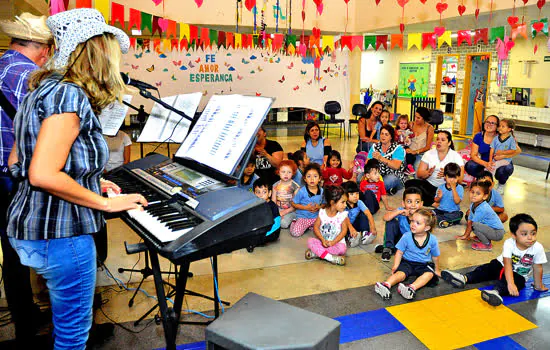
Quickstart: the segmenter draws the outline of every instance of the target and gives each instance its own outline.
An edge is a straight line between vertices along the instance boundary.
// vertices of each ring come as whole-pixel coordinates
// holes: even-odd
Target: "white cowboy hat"
[[[127,53],[130,45],[129,37],[121,30],[105,23],[105,19],[97,9],[82,8],[72,10],[61,12],[51,16],[47,20],[47,26],[51,29],[56,43],[57,49],[53,58],[54,68],[59,69],[65,67],[71,54],[76,48],[78,44],[83,43],[95,36],[101,35],[104,33],[112,33],[118,41],[123,53]]]
[[[16,16],[14,21],[4,20],[0,22],[0,31],[4,32],[9,37],[18,39],[27,40],[35,42],[47,44],[52,43],[53,39],[52,34],[46,23],[46,16],[36,16],[29,13],[24,13],[19,16]]]

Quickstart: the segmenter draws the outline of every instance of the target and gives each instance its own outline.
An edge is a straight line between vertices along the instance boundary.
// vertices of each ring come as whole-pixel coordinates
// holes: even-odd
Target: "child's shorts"
[[[437,276],[436,276],[433,268],[430,263],[426,263],[410,261],[403,259],[402,258],[401,262],[396,271],[400,271],[404,273],[407,278],[411,276],[420,276],[426,272],[430,272],[434,274],[434,278],[430,281],[434,283],[434,279],[437,281]]]

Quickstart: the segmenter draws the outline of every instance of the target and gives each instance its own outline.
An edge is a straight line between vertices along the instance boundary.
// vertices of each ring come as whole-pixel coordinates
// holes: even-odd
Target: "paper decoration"
[[[422,33],[422,49],[425,49],[428,45],[432,47],[434,50],[436,47],[436,37],[435,33],[431,32],[432,33]]]
[[[131,8],[129,10],[129,15],[128,28],[129,30],[136,26],[137,29],[141,29],[141,11]]]
[[[239,48],[242,47],[242,35],[238,33],[236,33],[235,36],[235,48]]]
[[[402,49],[403,51],[403,43],[404,35],[402,34],[393,34],[391,35],[390,48],[392,49],[396,46]]]
[[[222,31],[218,31],[218,35],[217,40],[218,47],[227,47],[226,42],[226,32]]]
[[[388,35],[380,35],[376,36],[376,50],[379,50],[381,46],[384,46],[384,49],[387,50],[388,48]],[[366,42],[365,44],[365,48],[367,48]]]
[[[532,38],[536,37],[538,33],[542,32],[544,35],[548,36],[548,18],[543,18],[543,19],[531,21],[531,34]]]
[[[210,36],[210,30],[207,28],[200,28],[200,46],[202,46],[204,48],[209,47],[211,46],[210,39],[209,34]]]
[[[284,35],[279,33],[278,34],[274,34],[274,36],[271,45],[273,51],[277,51],[281,49],[283,45],[284,39]],[[320,41],[319,44],[320,46]]]
[[[498,27],[492,28],[490,30],[489,39],[490,43],[495,43],[499,37],[502,40],[504,40],[505,34],[505,29],[502,25],[502,27]]]
[[[226,32],[226,47],[229,48],[234,48],[234,33],[228,32]]]
[[[92,8],[92,0],[76,0],[76,3],[75,8]]]
[[[444,43],[448,45],[450,47],[452,47],[452,39],[451,35],[452,35],[451,31],[445,31],[442,35],[438,37],[438,48],[440,48]]]
[[[169,51],[170,53],[172,49],[171,42],[169,39],[163,39],[162,42],[162,44],[164,51]]]
[[[421,49],[422,38],[422,34],[420,33],[413,33],[408,35],[408,41],[407,46],[409,51],[413,46],[415,46],[419,49]]]
[[[212,46],[216,46],[218,43],[218,31],[211,29],[209,29],[209,35],[210,45]]]
[[[136,47],[136,43],[137,39],[134,37],[130,37],[130,47],[134,49],[135,51]]]
[[[333,51],[335,47],[334,44],[334,36],[324,35],[322,38],[323,51],[324,50],[328,48],[332,51]]]
[[[63,0],[51,0],[50,3],[50,15],[54,15],[60,12],[64,12],[66,9]],[[107,19],[108,19],[108,17],[104,17]]]
[[[166,29],[166,38],[171,38],[169,37],[176,38],[177,36],[177,24],[176,22],[172,20],[168,20],[168,25]]]
[[[157,38],[158,39],[153,39],[153,50],[156,51],[159,49],[160,49],[161,40]]]
[[[354,48],[359,47],[363,52],[364,43],[364,39],[362,35],[355,35],[357,36],[352,36],[352,46],[351,50],[356,49]],[[373,46],[374,48],[374,45]]]
[[[172,39],[171,41],[170,39],[171,46],[170,44],[171,50],[172,52],[175,48],[177,52],[178,50],[179,52],[179,40],[177,39]]]
[[[157,16],[153,16],[152,23],[152,33],[153,35],[157,32],[160,34],[158,35],[162,34],[163,31],[159,25],[159,19],[161,19],[161,18]]]
[[[179,37],[180,41],[185,37],[186,38],[189,40],[190,38],[190,32],[189,25],[184,23],[179,23],[179,27],[180,33]]]
[[[113,2],[111,4],[111,25],[113,25],[114,26],[117,21],[119,22],[122,28],[125,28],[124,7],[124,5]]]
[[[364,37],[364,47],[366,51],[369,47],[371,47],[374,49],[377,49],[377,37],[375,36],[370,35]]]
[[[103,16],[107,22],[110,17],[109,13],[110,7],[110,0],[95,0],[94,3],[96,9],[101,12]]]
[[[511,36],[512,40],[515,40],[518,34],[519,35],[520,35],[526,39],[528,39],[527,32],[527,24],[525,23],[521,23],[521,24],[513,26],[512,25]]]
[[[460,47],[463,42],[466,41],[470,47],[471,45],[471,40],[470,31],[468,30],[460,30],[462,31],[458,31],[458,39],[457,37],[458,46]]]
[[[481,29],[476,29],[474,37],[474,44],[476,44],[480,41],[485,42],[483,43],[487,45],[489,43],[488,34],[489,33],[488,28],[485,28]]]
[[[352,48],[352,37],[346,35],[341,37],[341,47],[343,48],[348,47],[348,48],[351,52]]]
[[[153,29],[152,22],[152,15],[144,12],[141,12],[141,30],[148,29],[151,34]]]
[[[515,43],[507,36],[505,36],[504,41],[499,38],[497,38],[497,42],[496,47],[497,53],[499,60],[505,60],[508,58],[508,54],[510,50],[514,47]]]

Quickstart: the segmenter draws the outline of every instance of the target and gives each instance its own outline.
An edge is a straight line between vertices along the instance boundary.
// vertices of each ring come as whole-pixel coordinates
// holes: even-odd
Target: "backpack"
[[[364,167],[368,159],[368,153],[363,151],[357,153],[354,158],[354,165],[353,170],[354,174],[359,174],[364,172]]]

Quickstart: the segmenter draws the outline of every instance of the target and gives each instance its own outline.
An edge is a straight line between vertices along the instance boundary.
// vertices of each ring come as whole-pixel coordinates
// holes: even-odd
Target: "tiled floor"
[[[334,266],[323,261],[308,261],[304,259],[307,237],[312,236],[311,231],[301,238],[292,238],[286,230],[282,230],[280,241],[264,247],[257,247],[252,254],[243,249],[219,257],[219,291],[222,299],[234,303],[251,291],[277,300],[297,298],[332,292],[343,292],[369,286],[390,274],[391,264],[382,262],[378,254],[373,253],[374,245],[381,241],[384,230],[382,218],[384,209],[374,216],[379,236],[373,245],[349,249],[347,255],[347,265],[343,267]],[[550,251],[550,218],[547,214],[550,202],[550,189],[545,180],[545,173],[516,166],[516,170],[506,187],[504,198],[507,213],[511,216],[521,212],[527,212],[534,216],[539,225],[538,240]],[[461,225],[434,231],[440,242],[441,254],[441,265],[443,269],[460,269],[486,262],[500,254],[503,242],[497,242],[492,252],[476,252],[471,250],[467,242],[454,240],[455,235],[463,233],[465,227],[464,220]],[[121,291],[107,287],[115,284],[105,271],[98,271],[98,285],[105,287],[103,298],[109,302],[103,306],[104,313],[118,322],[134,321],[156,303],[152,299],[139,292],[133,307],[127,307],[132,291]],[[121,267],[143,267],[143,254],[139,262],[136,255],[126,256],[123,242],[136,243],[140,239],[121,221],[117,219],[108,222],[109,240],[109,254],[106,265],[115,278],[126,283],[129,279],[129,273],[119,274],[117,269]],[[191,264],[191,270],[195,275],[188,280],[188,288],[194,291],[212,295],[212,278],[210,261],[202,260]],[[299,136],[288,136],[289,131],[282,129],[268,129],[268,138],[277,140],[287,153],[298,149],[303,138]],[[341,152],[345,164],[349,164],[355,153],[356,135],[350,140],[338,139],[338,129],[332,129],[330,136],[333,147]],[[201,311],[212,310],[212,302],[194,297],[187,297],[183,309]],[[412,331],[395,340],[408,342],[407,338],[419,339],[425,344],[445,345],[434,338],[427,340],[421,333]],[[155,295],[151,277],[141,287],[151,295]],[[395,207],[401,204],[400,193],[390,198],[390,204]],[[134,287],[142,276],[135,273],[131,277],[129,286]],[[467,193],[461,207],[465,212],[469,202]],[[139,154],[138,146],[134,144],[134,158]],[[167,271],[170,267],[166,260],[161,263]],[[106,321],[102,314],[97,314],[99,322]],[[10,336],[0,332],[0,341]],[[363,298],[377,298],[372,292]],[[162,146],[157,152],[166,153],[166,147]],[[154,147],[146,145],[145,154]],[[294,135],[302,133],[298,130],[290,133]],[[160,326],[157,336],[162,337]],[[349,344],[349,348],[360,348]],[[175,144],[170,150],[176,151]],[[392,337],[400,335],[397,331]]]

